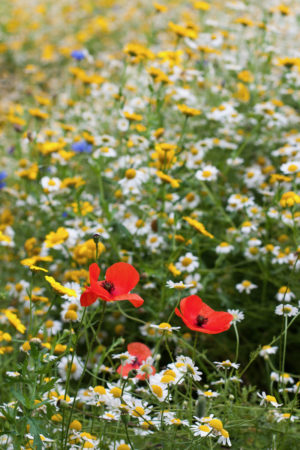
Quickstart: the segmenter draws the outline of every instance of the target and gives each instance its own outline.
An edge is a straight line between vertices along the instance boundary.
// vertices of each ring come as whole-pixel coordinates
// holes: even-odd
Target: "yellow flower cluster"
[[[64,287],[63,285],[56,281],[53,277],[49,276],[45,276],[46,281],[50,284],[54,291],[58,293],[58,294],[72,296],[70,297],[75,297],[77,296],[76,292],[72,289]]]
[[[46,235],[45,244],[47,248],[51,248],[64,242],[68,239],[69,235],[68,231],[64,228],[63,227],[59,227],[56,232],[50,232],[50,233]]]
[[[181,180],[177,179],[174,178],[170,176],[159,170],[159,171],[156,172],[156,174],[161,180],[166,182],[170,184],[173,188],[178,188],[180,184],[179,184]]]
[[[20,320],[15,313],[14,314],[11,310],[5,309],[6,310],[1,310],[1,311],[6,317],[9,321],[20,333],[24,334],[24,333],[26,329],[25,325],[22,324]]]
[[[73,253],[73,257],[76,262],[81,265],[84,265],[95,258],[96,254],[96,248],[95,243],[93,239],[90,239],[85,242],[76,246],[74,249]],[[102,254],[105,250],[105,246],[100,242],[98,244],[98,255]]]
[[[214,236],[206,230],[203,224],[194,219],[186,216],[182,218],[190,224],[188,225],[190,225],[202,234],[210,238],[214,238]]]
[[[12,346],[2,345],[2,342],[7,343],[7,342],[11,342],[12,338],[10,334],[6,332],[4,332],[0,330],[0,343],[1,341],[0,350],[0,355],[2,355],[6,353],[10,353],[13,351],[13,347]]]
[[[188,105],[182,104],[178,104],[177,106],[178,110],[184,114],[184,115],[192,117],[193,116],[197,116],[201,114],[201,111],[197,109],[186,106]]]
[[[78,203],[74,202],[71,205],[75,214],[78,214],[84,216],[91,212],[93,212],[94,208],[92,204],[91,203],[87,201],[82,201],[84,202],[80,202],[79,207],[78,209]]]
[[[42,256],[36,255],[38,256],[33,256],[29,258],[24,258],[26,259],[21,260],[21,264],[25,266],[29,266],[29,267],[36,264],[38,262],[51,262],[53,261],[53,257],[51,256]]]
[[[285,193],[284,193],[281,198],[280,201],[280,205],[283,207],[291,207],[295,205],[300,203],[300,196],[293,192],[293,191],[289,191]]]

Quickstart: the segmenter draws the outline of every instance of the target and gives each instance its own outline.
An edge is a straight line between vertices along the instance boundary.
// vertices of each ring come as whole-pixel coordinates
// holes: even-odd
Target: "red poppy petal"
[[[105,289],[102,287],[100,282],[95,282],[91,288],[91,289],[98,297],[106,301],[111,301],[113,300],[113,296]]]
[[[195,324],[195,321],[190,321],[185,317],[181,315],[181,318],[185,324],[189,329],[207,334],[214,334],[219,333],[226,330],[212,330],[208,328],[200,327]],[[179,315],[178,313],[177,315]]]
[[[141,306],[144,302],[144,301],[139,295],[135,294],[123,294],[125,295],[120,295],[113,297],[113,300],[116,301],[127,300],[131,302],[133,306],[137,308]]]
[[[209,308],[210,315],[207,323],[200,326],[197,325],[196,320],[197,314],[192,317],[191,318],[189,314],[185,317],[176,307],[175,311],[176,315],[180,317],[188,328],[195,331],[201,332],[207,334],[217,334],[225,331],[229,329],[232,321],[233,317],[232,315],[226,312],[222,312],[214,311]],[[203,310],[199,310],[198,313],[203,313]]]
[[[184,316],[190,315],[195,316],[195,315],[199,315],[199,311],[203,303],[201,298],[196,295],[192,295],[182,299],[180,302],[180,309],[181,311]]]
[[[149,347],[142,343],[137,342],[133,342],[133,343],[128,344],[127,349],[130,354],[137,357],[139,365],[149,357],[150,357],[152,353]]]
[[[81,295],[80,300],[81,306],[85,307],[89,306],[95,302],[97,300],[98,296],[98,295],[93,292],[89,286]]]
[[[92,263],[89,267],[90,284],[92,285],[93,284],[97,282],[100,274],[100,269],[97,263]]]
[[[123,294],[128,293],[135,287],[139,280],[139,274],[135,268],[131,265],[127,263],[123,262],[119,262],[114,264],[107,269],[105,277],[106,281],[110,282],[114,285],[114,289],[113,293],[118,296]]]
[[[221,329],[225,331],[226,330],[230,328],[231,322],[233,320],[233,316],[229,313],[221,311],[216,311],[215,313],[210,316],[207,323],[203,325],[204,328],[208,328],[211,330],[219,330]]]
[[[131,364],[125,364],[124,366],[120,365],[117,370],[118,373],[123,377],[127,377],[130,371],[135,369],[135,367]]]

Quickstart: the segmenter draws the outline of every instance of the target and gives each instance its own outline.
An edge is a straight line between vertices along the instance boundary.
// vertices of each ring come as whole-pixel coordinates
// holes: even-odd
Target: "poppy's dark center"
[[[198,315],[196,319],[197,325],[200,327],[206,324],[208,320],[209,319],[201,315]]]
[[[138,357],[135,357],[135,358],[132,363],[133,366],[135,367],[139,367],[140,365]]]
[[[111,293],[114,288],[114,287],[113,283],[112,283],[108,281],[103,281],[102,286],[102,287],[110,293]]]

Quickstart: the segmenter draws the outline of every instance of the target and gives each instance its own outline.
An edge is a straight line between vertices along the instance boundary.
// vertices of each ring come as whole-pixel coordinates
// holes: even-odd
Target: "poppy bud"
[[[199,398],[196,403],[196,408],[195,415],[198,417],[203,417],[205,416],[206,406],[206,399],[204,398]]]
[[[100,234],[96,233],[93,235],[93,237],[94,243],[97,244],[98,244],[98,243],[101,238]]]

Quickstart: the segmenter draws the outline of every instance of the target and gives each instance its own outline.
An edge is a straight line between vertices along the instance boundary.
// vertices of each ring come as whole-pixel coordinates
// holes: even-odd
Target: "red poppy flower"
[[[175,310],[176,315],[180,317],[189,329],[209,334],[215,334],[223,332],[229,329],[232,321],[234,317],[230,313],[221,311],[216,311],[212,309],[202,301],[202,299],[195,295],[192,295],[181,300],[180,305],[180,311],[177,307]]]
[[[117,372],[123,377],[127,377],[130,371],[135,369],[136,370],[143,366],[146,361],[152,354],[150,349],[144,344],[137,342],[135,342],[128,344],[127,349],[130,355],[134,356],[135,358],[133,362],[128,364],[118,366]],[[145,363],[145,373],[136,375],[136,378],[143,380],[150,375],[154,375],[156,371],[154,367]]]
[[[130,292],[136,285],[139,280],[139,275],[135,268],[129,264],[124,262],[120,262],[114,264],[107,269],[104,281],[98,281],[100,270],[99,266],[95,263],[91,264],[89,268],[90,282],[90,286],[87,286],[85,290],[82,294],[80,300],[82,306],[86,307],[94,303],[99,298],[105,301],[111,301],[128,300],[136,307],[140,307],[144,301],[139,295],[131,293]]]

